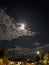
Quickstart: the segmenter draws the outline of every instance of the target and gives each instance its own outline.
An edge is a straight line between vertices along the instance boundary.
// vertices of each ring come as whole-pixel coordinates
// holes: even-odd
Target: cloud
[[[41,44],[37,42],[36,41],[34,45],[37,46],[39,46]]]
[[[43,46],[39,46],[38,48],[35,49],[41,49],[48,48],[49,46],[49,44],[47,44]]]
[[[20,28],[18,24],[17,26],[17,22],[16,24],[13,23],[14,21],[11,17],[7,15],[5,11],[2,9],[0,9],[0,40],[11,40],[17,38],[21,36],[32,36],[30,35],[34,36],[38,33],[36,32],[32,32],[32,31],[27,29],[23,30],[23,31],[18,28]]]
[[[18,46],[17,45],[14,49],[16,55],[32,55],[33,54],[33,50],[31,49]],[[13,48],[9,49],[7,50],[9,51],[13,51]]]
[[[39,51],[43,53],[44,49],[48,48],[47,49],[48,52],[49,50],[49,44],[47,44],[43,46],[39,46],[38,48],[31,49],[18,46],[14,47],[16,48],[12,48],[8,49],[8,51],[12,51],[13,52],[14,50],[14,54],[17,56],[18,54],[19,56],[23,55],[27,55],[31,56],[32,54],[32,56],[36,55],[36,52]]]

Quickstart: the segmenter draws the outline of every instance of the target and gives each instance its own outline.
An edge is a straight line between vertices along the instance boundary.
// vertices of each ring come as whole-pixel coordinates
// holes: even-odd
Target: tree
[[[44,56],[44,64],[49,64],[49,53],[46,53]]]

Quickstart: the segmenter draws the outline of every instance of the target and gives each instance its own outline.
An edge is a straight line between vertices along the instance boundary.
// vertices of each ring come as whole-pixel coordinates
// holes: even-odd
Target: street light
[[[35,52],[37,53],[37,54],[40,58],[41,60],[41,55],[40,51]]]
[[[39,51],[35,52],[39,55],[40,55],[40,52]]]

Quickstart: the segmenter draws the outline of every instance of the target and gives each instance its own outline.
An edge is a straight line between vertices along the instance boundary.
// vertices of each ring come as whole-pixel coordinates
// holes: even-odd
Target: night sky
[[[9,48],[13,47],[18,46],[26,48],[30,48],[31,49],[41,46],[47,45],[48,44],[49,46],[49,18],[48,20],[49,16],[49,8],[48,1],[40,1],[42,0],[38,1],[26,0],[0,0],[0,10],[2,7],[3,11],[4,9],[5,11],[10,17],[14,19],[15,22],[13,22],[14,24],[18,23],[22,23],[21,22],[26,24],[26,28],[31,28],[29,29],[33,32],[38,32],[38,34],[33,37],[34,36],[21,36],[17,38],[15,38],[11,40],[0,40],[0,47],[5,48]]]

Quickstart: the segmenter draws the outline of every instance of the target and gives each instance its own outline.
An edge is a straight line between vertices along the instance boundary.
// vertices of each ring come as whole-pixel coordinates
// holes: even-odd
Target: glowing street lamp
[[[41,60],[41,55],[40,51],[35,52],[37,53],[37,56],[38,54]]]
[[[39,55],[40,55],[40,52],[39,51],[35,52]]]

